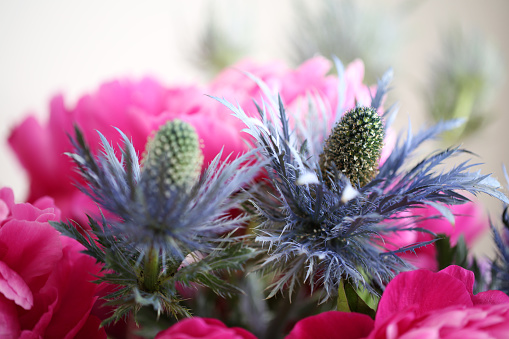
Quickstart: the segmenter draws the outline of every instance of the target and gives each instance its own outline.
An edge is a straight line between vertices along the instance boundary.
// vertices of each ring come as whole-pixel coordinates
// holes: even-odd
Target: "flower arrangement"
[[[419,147],[464,123],[460,120],[443,121],[412,134],[411,128],[398,134],[392,126],[398,107],[384,105],[393,73],[387,71],[373,87],[363,84],[363,62],[357,59],[345,68],[340,61],[314,57],[293,70],[280,63],[262,64],[242,60],[232,69],[224,70],[206,86],[166,87],[153,78],[112,81],[80,99],[74,108],[66,108],[60,95],[51,100],[49,122],[44,126],[31,117],[13,129],[9,142],[30,175],[29,202],[16,204],[11,189],[0,189],[0,333],[6,337],[97,338],[353,338],[454,338],[459,334],[503,338],[509,333],[508,262],[509,258],[508,216],[504,213],[502,232],[488,221],[476,196],[482,194],[509,204],[497,180],[479,171],[468,150],[454,146],[417,158]],[[469,253],[474,239],[491,228],[499,253],[493,261],[483,261]]]

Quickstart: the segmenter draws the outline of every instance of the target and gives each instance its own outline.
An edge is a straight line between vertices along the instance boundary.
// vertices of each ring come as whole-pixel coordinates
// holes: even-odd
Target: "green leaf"
[[[451,247],[450,238],[446,236],[442,236],[445,237],[436,242],[437,254],[437,260],[439,264],[439,270],[443,269],[450,265],[456,265],[460,266],[464,268],[470,269],[468,261],[468,257],[469,251],[467,246],[463,234],[457,239],[457,244],[453,247]]]
[[[351,311],[354,312],[365,314],[369,316],[374,319],[375,317],[375,310],[366,303],[359,295],[359,291],[354,288],[351,284],[347,284],[344,288],[346,296],[348,301],[348,305]]]
[[[437,259],[439,266],[439,270],[443,269],[450,265],[454,263],[454,251],[450,244],[450,238],[446,236],[442,236],[439,240],[435,242],[435,246],[437,251]]]
[[[468,263],[467,261],[468,257],[468,250],[465,239],[463,235],[462,235],[458,238],[456,246],[454,248],[455,252],[454,263],[459,266],[464,267],[469,264]]]
[[[341,279],[339,285],[338,290],[337,307],[337,311],[347,312],[351,312],[349,305],[348,299],[346,293],[343,279]]]

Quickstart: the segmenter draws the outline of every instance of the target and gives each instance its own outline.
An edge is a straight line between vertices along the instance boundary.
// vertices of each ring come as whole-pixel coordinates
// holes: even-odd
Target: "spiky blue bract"
[[[192,282],[212,288],[217,294],[228,295],[239,290],[215,275],[218,270],[237,270],[255,253],[231,233],[246,222],[246,215],[232,217],[229,212],[232,208],[238,208],[243,200],[238,191],[252,180],[260,168],[251,151],[229,162],[220,162],[220,153],[198,178],[194,171],[198,158],[190,126],[184,126],[178,121],[178,125],[164,126],[160,132],[166,136],[156,135],[154,139],[157,144],[148,146],[147,162],[142,168],[131,142],[120,130],[123,140],[120,160],[116,157],[114,149],[99,132],[104,150],[96,156],[91,152],[80,131],[76,127],[75,153],[68,154],[75,162],[86,183],[82,188],[94,201],[115,216],[97,221],[89,217],[91,231],[79,230],[72,223],[54,223],[55,227],[63,233],[80,241],[86,248],[86,252],[104,265],[104,273],[101,280],[118,285],[119,289],[106,297],[117,309],[110,320],[117,320],[133,310],[137,310],[144,305],[151,305],[159,312],[189,315],[188,311],[179,304],[180,297],[175,287],[176,281],[187,286]],[[195,154],[175,168],[175,163],[185,158],[175,159],[175,150],[157,155],[149,152],[166,147],[159,145],[162,140],[172,143],[167,134],[169,130],[184,132],[180,134],[186,145],[194,145],[187,150]],[[181,166],[189,168],[186,164],[191,164],[192,170],[186,180],[175,181],[168,169],[180,170]],[[189,256],[201,258],[186,265],[182,265]],[[151,275],[149,284],[147,275]]]
[[[266,256],[259,266],[267,272],[275,275],[271,296],[284,289],[294,290],[296,285],[307,282],[313,287],[321,287],[324,300],[336,295],[341,280],[347,281],[354,286],[363,287],[374,293],[399,272],[408,269],[409,265],[397,256],[397,252],[412,251],[431,242],[420,243],[396,250],[389,251],[382,240],[397,231],[426,231],[413,226],[413,219],[402,219],[403,212],[429,204],[440,205],[465,203],[468,199],[460,192],[485,193],[508,202],[506,197],[498,191],[499,184],[488,176],[469,171],[475,165],[465,161],[448,170],[439,166],[445,160],[461,154],[470,154],[464,149],[452,148],[430,155],[411,167],[412,153],[420,144],[457,125],[459,121],[445,122],[421,131],[414,136],[409,131],[406,139],[399,142],[374,178],[363,186],[355,189],[347,178],[336,170],[330,187],[324,182],[318,162],[318,149],[323,149],[323,138],[316,137],[304,140],[301,136],[310,134],[292,128],[282,101],[271,97],[266,94],[269,101],[258,107],[260,119],[249,116],[239,107],[217,98],[246,124],[245,131],[254,137],[262,157],[267,161],[268,191],[261,191],[251,197],[261,219],[257,232],[256,240],[266,252]],[[293,124],[300,128],[313,125],[313,121],[298,121]],[[372,104],[379,105],[382,93],[377,93]],[[386,91],[388,83],[383,81],[379,91]],[[310,173],[315,175],[319,180],[309,180]]]
[[[491,225],[493,236],[497,249],[497,254],[495,258],[491,263],[491,275],[490,288],[500,290],[509,295],[509,222],[509,207],[506,205],[502,216],[503,228],[500,230]]]

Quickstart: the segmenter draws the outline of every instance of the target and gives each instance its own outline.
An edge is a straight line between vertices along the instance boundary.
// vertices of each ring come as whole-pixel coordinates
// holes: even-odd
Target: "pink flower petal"
[[[9,210],[15,205],[14,198],[14,194],[11,188],[5,187],[0,189],[0,200],[2,200],[6,205]]]
[[[58,293],[55,287],[48,287],[42,292],[36,295],[34,299],[34,307],[20,318],[20,323],[23,330],[20,339],[42,338],[45,333],[47,326],[51,323],[54,312],[58,305]]]
[[[23,279],[14,271],[8,266],[4,262],[0,261],[0,293],[6,298],[13,301],[18,305],[25,309],[25,310],[29,310],[33,305],[33,297],[32,293],[30,289]]]
[[[9,216],[10,210],[7,204],[4,200],[0,200],[0,222],[4,221]]]
[[[20,334],[20,328],[16,306],[12,301],[7,299],[0,294],[0,338],[18,338]]]
[[[97,279],[92,275],[98,275],[100,267],[95,263],[95,259],[80,252],[84,248],[74,240],[69,238],[62,238],[64,256],[52,273],[48,279],[47,285],[56,288],[58,292],[58,308],[55,309],[51,322],[46,329],[45,333],[48,337],[63,338],[71,338],[79,332],[84,325],[97,298],[96,293],[98,286],[91,281]]]
[[[358,339],[363,338],[370,334],[374,326],[374,322],[369,316],[358,313],[352,313],[333,311],[321,313],[317,315],[308,317],[301,320],[296,324],[290,333],[285,339],[313,339],[317,338],[338,339]]]
[[[464,289],[470,293],[473,297],[473,288],[475,280],[475,277],[473,272],[456,265],[451,265],[440,271],[441,273],[445,273],[457,279],[464,284]]]
[[[487,291],[479,293],[473,296],[473,301],[474,305],[481,305],[488,304],[492,305],[497,304],[504,304],[509,303],[509,296],[503,292],[502,291],[494,290],[489,290],[491,291]]]
[[[107,335],[104,327],[100,327],[101,321],[98,317],[93,316],[89,316],[86,320],[85,324],[82,327],[78,333],[74,337],[74,339],[91,339],[89,338],[98,339],[106,339]]]
[[[229,328],[218,319],[194,317],[186,319],[180,321],[166,330],[159,332],[154,339],[197,339],[201,338],[206,339],[257,339],[254,335],[244,329],[236,327],[232,328]]]
[[[56,263],[61,258],[62,254],[60,238],[60,233],[47,223],[41,223],[33,221],[18,220],[10,219],[0,230],[0,244],[6,245],[6,251],[0,259],[15,270],[29,286],[32,279],[48,274],[53,270]]]
[[[376,323],[383,323],[399,312],[404,312],[406,309],[418,306],[416,309],[417,316],[435,310],[455,305],[471,307],[473,305],[471,295],[465,288],[465,284],[449,274],[441,272],[436,273],[426,270],[415,270],[417,271],[404,272],[397,275],[389,284],[383,294],[379,304],[376,319]]]

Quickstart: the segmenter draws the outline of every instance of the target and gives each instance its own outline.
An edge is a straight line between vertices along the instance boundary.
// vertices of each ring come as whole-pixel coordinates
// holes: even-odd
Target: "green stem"
[[[351,312],[348,301],[346,293],[343,279],[341,279],[339,285],[338,290],[337,307],[337,311],[347,312]]]
[[[146,291],[152,292],[156,290],[159,278],[160,268],[159,255],[159,251],[157,248],[151,247],[144,259],[144,265],[143,286]]]
[[[448,131],[443,135],[448,139],[447,143],[448,142],[456,141],[458,137],[460,137],[466,129],[468,121],[471,117],[474,106],[476,94],[476,89],[472,85],[468,86],[468,84],[461,88],[455,103],[454,109],[452,113],[452,118],[464,118],[467,120],[462,125],[458,127],[453,130]]]
[[[290,301],[290,297],[284,298],[278,303],[275,316],[269,323],[267,327],[264,339],[272,339],[281,338],[284,330],[288,323],[289,318],[292,318],[293,312],[297,307],[293,307],[299,302],[299,297],[301,285],[298,285],[295,290],[294,294],[296,301],[292,304]]]

